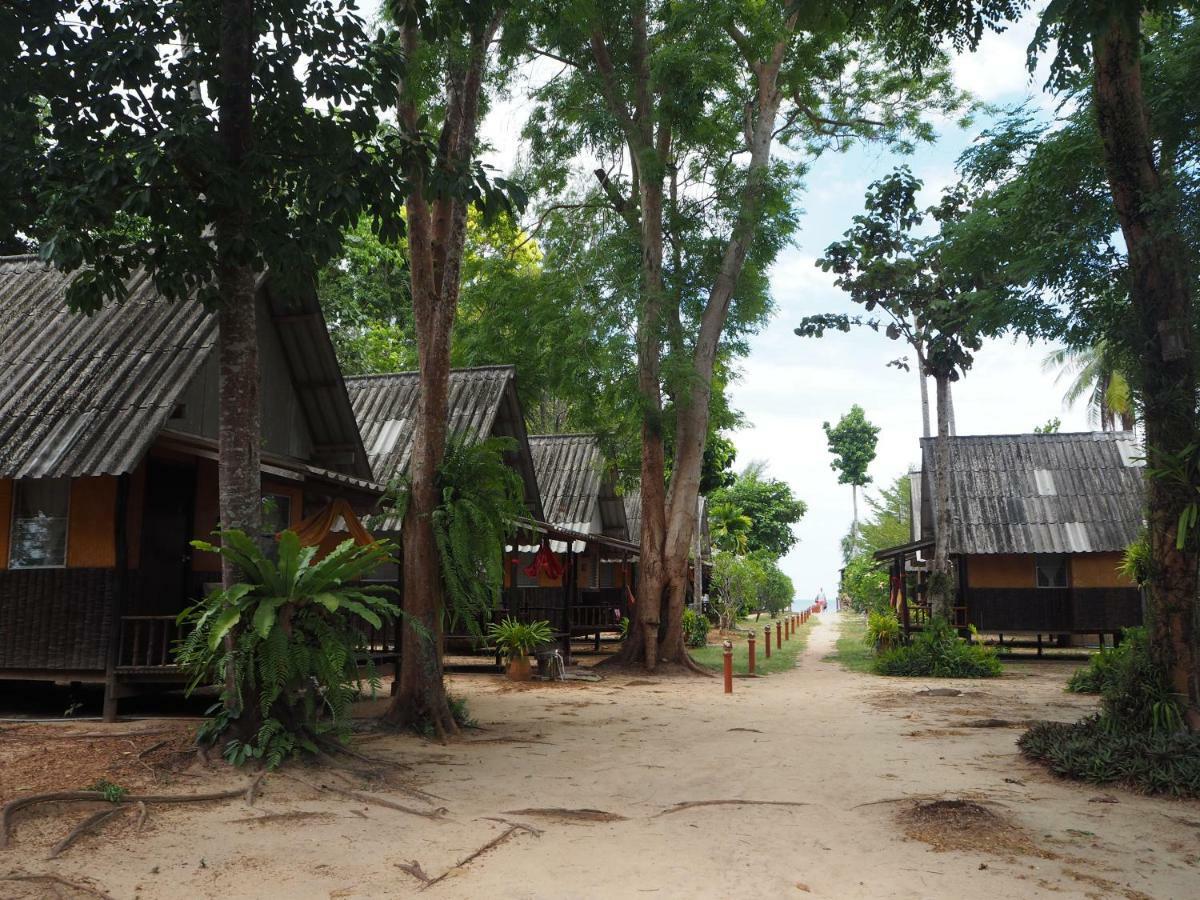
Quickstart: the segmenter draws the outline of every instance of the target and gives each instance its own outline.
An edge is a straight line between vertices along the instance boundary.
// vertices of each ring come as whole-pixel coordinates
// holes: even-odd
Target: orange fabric
[[[303,546],[319,546],[330,533],[340,517],[343,521],[350,537],[360,546],[374,542],[374,538],[361,523],[348,502],[338,497],[317,512],[300,522],[295,530]]]

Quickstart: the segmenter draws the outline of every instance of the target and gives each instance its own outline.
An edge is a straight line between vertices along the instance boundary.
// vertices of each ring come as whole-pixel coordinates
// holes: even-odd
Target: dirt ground
[[[370,736],[355,745],[363,755],[404,765],[404,769],[356,759],[357,773],[303,767],[265,778],[253,806],[243,799],[151,808],[140,832],[131,808],[49,861],[50,848],[93,810],[77,803],[18,812],[9,848],[0,851],[0,897],[232,898],[557,897],[920,897],[1200,897],[1200,806],[1059,781],[1016,753],[1017,723],[1036,718],[1077,719],[1093,701],[1063,693],[1069,663],[1014,663],[1003,678],[989,682],[937,682],[856,675],[825,659],[837,636],[836,614],[816,626],[794,672],[762,679],[737,679],[733,696],[722,695],[720,679],[607,677],[602,682],[517,686],[494,676],[456,676],[452,684],[483,728],[446,747],[414,737]],[[240,787],[251,777],[216,766],[207,769],[179,752],[185,722],[142,721],[115,725],[10,726],[0,732],[0,797],[87,786],[103,776],[138,793],[203,792]],[[65,739],[63,730],[95,734],[107,731],[148,733]],[[921,693],[931,687],[961,690],[957,696]],[[6,879],[47,875],[64,881]]]

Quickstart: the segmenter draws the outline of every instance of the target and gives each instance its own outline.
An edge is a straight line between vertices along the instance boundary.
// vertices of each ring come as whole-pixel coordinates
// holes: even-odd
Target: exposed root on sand
[[[587,822],[591,823],[606,822],[626,821],[627,817],[620,814],[597,809],[585,808],[528,808],[516,810],[508,810],[505,814],[531,816],[566,822]]]
[[[517,834],[526,832],[538,838],[544,833],[540,830],[521,823],[508,823],[509,827],[497,837],[489,841],[453,865],[440,875],[435,877],[429,876],[417,860],[406,863],[398,863],[396,866],[422,883],[422,891],[442,881],[455,872],[465,867],[476,859],[504,843]]]

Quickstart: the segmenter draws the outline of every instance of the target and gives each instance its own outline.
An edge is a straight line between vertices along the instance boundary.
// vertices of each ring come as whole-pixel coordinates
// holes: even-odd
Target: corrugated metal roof
[[[168,301],[157,292],[150,277],[141,271],[127,281],[127,298],[122,304],[109,304],[89,317],[68,311],[64,291],[72,278],[30,256],[0,258],[0,370],[6,374],[0,386],[0,477],[26,478],[120,474],[132,471],[168,420],[180,397],[217,343],[216,315],[193,300]],[[362,479],[371,479],[371,472],[316,296],[292,297],[274,293],[265,277],[260,281],[269,315],[278,335],[313,440],[315,461]]]
[[[636,543],[640,542],[641,534],[641,519],[642,501],[640,490],[635,490],[623,495],[623,503],[630,540]]]
[[[597,533],[594,522],[599,518],[599,533],[623,539],[628,537],[624,505],[617,493],[614,474],[603,455],[596,434],[566,434],[531,436],[529,441],[543,506],[548,521],[560,527],[583,533]]]
[[[1144,487],[1142,467],[1135,461],[1139,454],[1133,433],[1127,432],[985,436],[957,436],[949,438],[950,460],[949,468],[952,523],[949,552],[971,554],[1022,553],[1076,553],[1121,551],[1136,538],[1143,524]],[[923,488],[923,507],[934,514],[925,522],[924,537],[931,536],[936,525],[936,509],[930,480]],[[934,439],[922,439],[923,469],[927,476],[935,472]]]
[[[168,302],[160,297],[148,276],[141,272],[127,281],[128,299],[121,305],[110,304],[89,317],[69,312],[63,296],[71,278],[31,257],[0,258],[0,382],[0,477],[21,478],[123,474],[134,469],[216,341],[216,318],[195,301]]]
[[[509,462],[521,473],[526,485],[527,505],[535,519],[544,519],[524,422],[515,388],[515,371],[513,366],[485,366],[451,371],[449,382],[449,432],[472,442],[491,436],[507,436],[516,439],[518,446]],[[376,480],[389,484],[407,472],[411,459],[419,381],[418,372],[347,377],[345,381],[357,422]],[[382,530],[394,530],[398,523],[388,522]]]

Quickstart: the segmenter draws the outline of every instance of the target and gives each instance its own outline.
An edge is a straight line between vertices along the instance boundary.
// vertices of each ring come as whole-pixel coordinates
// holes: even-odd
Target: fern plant
[[[504,462],[504,454],[516,449],[517,443],[509,438],[494,438],[471,444],[457,436],[450,438],[437,479],[441,500],[431,519],[439,556],[447,619],[452,627],[461,627],[478,640],[483,640],[483,626],[499,603],[504,573],[504,549],[517,520],[527,515],[524,499],[524,484],[518,472]],[[392,515],[403,516],[409,501],[409,485],[403,482],[392,487],[389,503]]]
[[[363,623],[379,629],[400,611],[384,595],[393,588],[382,585],[361,586],[356,581],[390,559],[393,546],[385,541],[359,547],[349,539],[323,558],[316,559],[316,547],[303,547],[294,531],[285,531],[279,539],[277,561],[268,557],[254,540],[239,530],[218,531],[220,546],[194,540],[193,547],[228,557],[247,580],[213,593],[178,616],[188,632],[175,653],[178,664],[190,675],[189,692],[202,684],[225,683],[226,673],[233,672],[232,687],[226,683],[220,707],[201,730],[200,739],[212,744],[236,723],[255,722],[255,731],[227,739],[224,753],[234,764],[261,758],[271,769],[300,751],[317,752],[319,742],[346,738],[350,706],[359,693],[361,659],[366,665],[366,680],[374,692],[380,685],[365,648]]]

